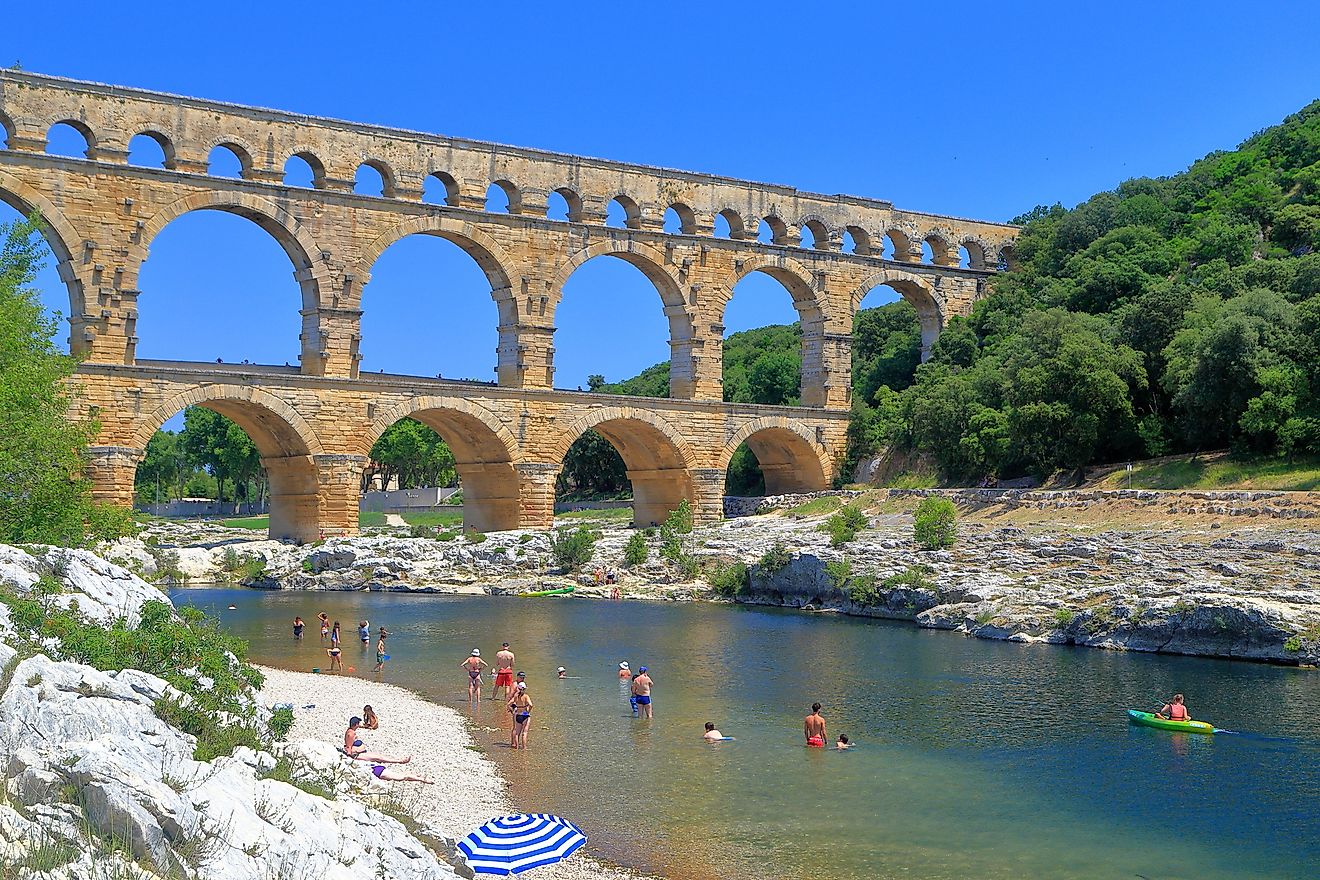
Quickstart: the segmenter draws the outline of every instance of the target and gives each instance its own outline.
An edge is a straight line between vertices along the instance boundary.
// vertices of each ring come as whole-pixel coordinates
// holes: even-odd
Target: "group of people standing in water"
[[[327,644],[326,653],[330,661],[329,672],[343,672],[343,668],[340,622],[336,620],[332,623],[326,613],[322,612],[317,615],[320,626],[320,634],[322,646]],[[376,647],[376,664],[373,672],[381,672],[389,656],[386,651],[386,640],[391,633],[382,625],[379,629]],[[370,623],[364,618],[358,622],[358,636],[364,651],[370,647],[371,639]],[[300,615],[295,615],[292,627],[294,640],[303,640],[306,625]],[[356,671],[351,666],[348,671]]]
[[[535,706],[528,689],[525,673],[521,671],[514,673],[516,658],[508,642],[504,642],[495,656],[495,666],[492,699],[504,697],[506,707],[512,716],[513,722],[510,738],[510,749],[526,749],[531,716]],[[473,648],[469,656],[458,665],[468,674],[467,686],[469,703],[474,706],[479,706],[482,692],[482,674],[489,666],[481,657],[480,648]],[[565,678],[565,667],[558,667],[559,678]]]

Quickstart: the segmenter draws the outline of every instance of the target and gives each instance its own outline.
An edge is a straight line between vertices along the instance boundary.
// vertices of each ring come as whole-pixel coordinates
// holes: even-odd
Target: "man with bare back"
[[[826,741],[826,726],[825,719],[820,714],[821,704],[815,702],[812,706],[812,712],[804,720],[804,732],[807,747],[824,748]]]
[[[511,651],[508,643],[503,643],[502,648],[496,655],[496,675],[494,685],[494,695],[498,697],[499,693],[503,688],[505,696],[513,696],[515,655]]]

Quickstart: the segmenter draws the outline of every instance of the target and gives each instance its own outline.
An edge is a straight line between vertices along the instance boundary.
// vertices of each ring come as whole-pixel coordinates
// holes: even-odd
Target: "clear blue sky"
[[[863,4],[705,3],[448,4],[272,3],[253,8],[207,4],[9,4],[0,33],[0,66],[19,61],[27,70],[508,143],[889,199],[902,208],[1005,221],[1043,202],[1073,204],[1130,176],[1173,174],[1207,151],[1230,147],[1320,95],[1320,3],[1109,3],[1099,15],[1086,4],[1028,3]],[[297,363],[300,298],[287,259],[273,241],[243,219],[205,211],[181,218],[159,235],[140,279],[140,356]],[[493,379],[496,313],[481,273],[458,249],[439,240],[409,238],[388,251],[376,266],[364,300],[364,369]],[[558,318],[558,386],[584,385],[589,372],[619,380],[668,357],[667,328],[657,293],[634,268],[615,260],[596,259],[571,278]],[[725,321],[730,331],[795,319],[787,293],[772,280],[754,276],[739,286]],[[51,268],[41,278],[49,305],[67,312],[67,294]],[[881,288],[864,305],[887,301]]]

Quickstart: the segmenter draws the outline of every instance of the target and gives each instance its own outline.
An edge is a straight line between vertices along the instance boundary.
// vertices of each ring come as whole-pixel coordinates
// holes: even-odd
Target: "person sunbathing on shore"
[[[371,766],[371,772],[378,778],[382,780],[389,781],[419,782],[425,784],[434,784],[432,780],[406,772],[393,769],[378,763]]]
[[[361,717],[353,716],[349,720],[344,739],[343,751],[345,755],[356,760],[369,761],[379,764],[404,764],[411,761],[411,756],[396,757],[369,751],[367,746],[358,736],[358,729],[362,721]]]
[[[363,718],[361,726],[366,729],[375,730],[379,728],[379,720],[371,705],[364,705]]]

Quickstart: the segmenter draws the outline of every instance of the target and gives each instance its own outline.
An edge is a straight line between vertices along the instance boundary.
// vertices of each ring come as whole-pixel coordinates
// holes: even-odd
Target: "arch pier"
[[[102,428],[89,465],[101,497],[130,502],[133,470],[158,415],[181,394],[230,416],[253,434],[278,495],[271,532],[300,539],[356,527],[355,508],[347,492],[385,418],[411,414],[436,428],[453,446],[475,528],[549,523],[561,454],[581,431],[594,427],[620,449],[635,485],[637,522],[658,521],[681,498],[690,498],[703,518],[719,516],[718,497],[731,450],[745,440],[761,461],[769,489],[822,487],[834,478],[851,400],[851,335],[855,312],[867,290],[885,283],[917,307],[926,353],[949,317],[968,314],[993,273],[1012,264],[1013,226],[898,209],[889,202],[434,135],[0,69],[0,200],[24,213],[39,212],[69,296],[69,346],[82,363],[74,382]],[[156,236],[174,219],[200,209],[233,212],[254,222],[282,246],[300,290],[300,363],[289,369],[141,361],[137,355],[139,312],[153,307],[153,291],[139,291],[139,275]],[[417,233],[441,236],[471,254],[487,276],[500,321],[488,385],[359,375],[364,290],[376,259],[394,242]],[[653,283],[670,331],[670,400],[621,399],[555,391],[554,332],[563,286],[576,268],[603,254],[628,261]],[[722,340],[724,311],[739,280],[752,272],[768,273],[788,288],[802,324],[802,407],[751,408],[723,403]],[[70,156],[47,153],[49,133],[55,126],[72,126],[87,144]],[[153,167],[129,163],[129,144],[145,136],[160,150]],[[264,402],[230,393],[234,386],[273,396]],[[353,192],[360,173],[378,182],[367,192]],[[213,158],[228,155],[227,171],[213,173]],[[311,171],[286,179],[286,165]],[[749,432],[757,419],[781,419]]]

